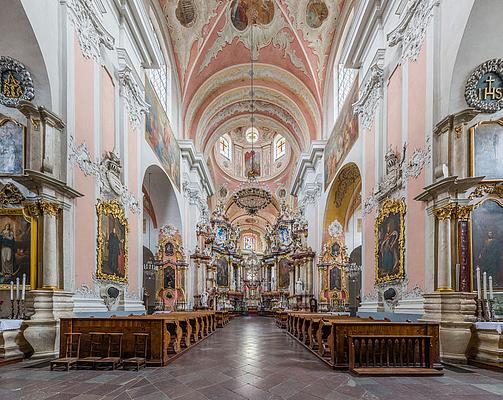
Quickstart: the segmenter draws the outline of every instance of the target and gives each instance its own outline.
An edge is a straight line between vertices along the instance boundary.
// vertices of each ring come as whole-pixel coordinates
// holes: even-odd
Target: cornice
[[[301,153],[293,174],[292,185],[290,192],[292,195],[297,196],[304,180],[306,173],[310,170],[316,169],[316,164],[322,159],[327,140],[313,140],[310,147],[309,152]]]
[[[192,170],[196,170],[200,178],[201,183],[208,197],[212,196],[215,192],[215,189],[213,181],[211,177],[210,172],[202,154],[197,152],[192,140],[177,140],[180,147],[182,157],[187,160],[189,164],[189,168]]]

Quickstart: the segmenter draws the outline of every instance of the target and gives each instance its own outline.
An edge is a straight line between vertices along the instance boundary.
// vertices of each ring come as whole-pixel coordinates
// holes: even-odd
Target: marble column
[[[434,210],[433,212],[437,219],[437,281],[437,287],[436,291],[444,292],[448,292],[452,291],[451,242],[451,218],[453,207],[450,203],[448,205]]]
[[[56,203],[44,202],[39,203],[43,212],[43,262],[42,285],[42,289],[58,289],[58,252],[57,247],[58,243],[57,232],[57,218],[59,211],[59,207]]]

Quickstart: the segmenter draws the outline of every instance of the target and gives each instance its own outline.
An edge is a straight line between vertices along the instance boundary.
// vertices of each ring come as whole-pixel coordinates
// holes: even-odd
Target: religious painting
[[[164,268],[163,273],[163,286],[166,290],[168,288],[172,289],[175,289],[176,281],[175,267],[169,265]]]
[[[274,16],[274,0],[233,0],[230,8],[232,25],[239,31],[243,31],[254,22],[258,25],[268,25],[272,20]],[[254,15],[256,19],[253,21]]]
[[[494,287],[503,288],[503,202],[488,200],[481,203],[473,210],[472,217],[472,258],[473,272],[479,266],[481,273],[486,272],[488,276],[492,276]]]
[[[218,245],[224,245],[227,241],[228,237],[228,233],[227,229],[223,226],[217,226],[216,230],[215,243]]]
[[[289,287],[290,283],[290,271],[289,264],[290,264],[287,258],[283,258],[279,261],[278,265],[279,273],[279,278],[278,285],[280,289],[286,289]]]
[[[306,22],[311,28],[316,29],[320,27],[327,18],[329,11],[325,1],[321,0],[310,0],[307,5],[306,12]]]
[[[331,256],[335,258],[337,258],[340,254],[341,251],[341,247],[339,243],[335,241],[334,242],[331,247],[330,252]]]
[[[128,223],[123,208],[116,200],[99,202],[96,207],[98,219],[98,232],[97,275],[98,279],[111,280],[119,282],[127,283],[128,239]]]
[[[167,242],[164,247],[164,255],[168,257],[170,257],[174,255],[174,246],[172,242]]]
[[[180,190],[180,169],[181,151],[177,141],[173,133],[164,109],[156,95],[152,86],[147,78],[145,88],[145,98],[150,107],[146,117],[146,122],[145,137],[150,146],[158,158],[163,168],[177,189]]]
[[[342,288],[342,279],[341,272],[340,268],[339,268],[335,266],[330,269],[329,276],[329,289],[330,291],[337,290],[341,290]]]
[[[245,177],[249,177],[253,173],[255,177],[261,176],[261,161],[260,163],[261,156],[260,152],[253,150],[251,151],[245,152],[244,163],[245,161]]]
[[[386,199],[379,212],[375,227],[376,241],[375,258],[376,256],[376,284],[404,278],[405,274],[404,269],[404,254],[405,248],[404,229],[405,203],[401,201]]]
[[[0,175],[8,174],[10,175],[21,174],[23,173],[25,157],[24,147],[25,137],[25,127],[10,119],[2,119],[0,116]]]
[[[176,17],[182,26],[187,27],[192,25],[196,19],[196,10],[194,0],[178,0],[178,3],[175,12]]]
[[[21,283],[23,274],[26,274],[26,284],[30,287],[34,287],[35,283],[32,280],[36,279],[36,252],[37,248],[36,243],[37,239],[36,224],[36,220],[26,216],[21,209],[15,209],[7,208],[0,211],[0,288],[6,289],[10,287],[10,281],[16,283],[16,277]]]
[[[292,241],[291,232],[290,227],[287,225],[280,225],[278,228],[278,235],[279,243],[283,246],[285,247],[290,245]]]
[[[229,280],[228,261],[226,258],[222,257],[218,258],[216,263],[217,267],[217,286],[222,287],[228,287],[229,285]]]
[[[483,122],[470,130],[471,163],[470,164],[472,176],[485,176],[485,180],[492,181],[503,180],[503,120],[498,121],[491,121]]]
[[[358,120],[358,116],[353,113],[352,105],[358,100],[358,82],[356,78],[351,89],[346,99],[337,119],[334,129],[326,145],[324,152],[324,181],[326,190],[335,177],[339,168],[358,138],[359,133]]]

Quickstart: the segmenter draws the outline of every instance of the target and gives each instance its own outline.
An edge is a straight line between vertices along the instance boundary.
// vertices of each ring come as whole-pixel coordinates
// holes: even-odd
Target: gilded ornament
[[[439,220],[444,220],[449,219],[453,216],[455,212],[457,207],[457,203],[448,203],[448,204],[442,207],[434,209],[433,211],[433,215]]]
[[[26,199],[24,197],[19,190],[15,185],[11,183],[7,183],[0,191],[0,206],[19,205]]]
[[[123,283],[128,283],[128,277],[127,273],[128,261],[128,221],[125,215],[124,209],[117,200],[113,200],[109,201],[101,201],[96,206],[96,210],[98,219],[97,234],[97,278],[101,280],[108,280]],[[105,246],[107,243],[107,239],[103,231],[104,218],[111,217],[117,219],[124,229],[124,242],[123,246],[124,256],[124,276],[114,273],[106,273],[103,269],[105,261]]]
[[[503,198],[503,186],[500,185],[496,183],[492,184],[484,184],[477,186],[477,188],[469,195],[469,199],[472,200],[472,199],[484,197],[486,195],[494,195],[500,198]]]
[[[404,200],[396,200],[388,198],[383,202],[376,219],[375,226],[376,245],[375,248],[375,266],[376,270],[375,275],[376,277],[375,282],[376,284],[403,279],[405,278],[404,260],[405,250],[405,220],[406,206]],[[394,215],[398,215],[399,219],[399,225],[397,234],[398,248],[398,271],[382,276],[381,276],[379,267],[380,257],[380,250],[381,246],[380,241],[381,237],[380,232],[380,227],[387,219]]]
[[[47,200],[43,200],[39,202],[39,206],[42,213],[45,214],[55,217],[57,216],[61,208],[59,204],[53,202],[45,201]]]

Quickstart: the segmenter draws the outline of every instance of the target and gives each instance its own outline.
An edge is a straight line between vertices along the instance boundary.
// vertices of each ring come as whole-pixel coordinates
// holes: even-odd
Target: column
[[[39,203],[43,214],[43,263],[42,286],[43,289],[58,289],[58,253],[57,222],[57,218],[59,211],[59,205],[47,201],[43,201]]]
[[[442,208],[438,208],[432,211],[437,219],[437,266],[437,287],[436,291],[444,292],[448,291],[452,291],[451,250],[451,217],[452,213],[455,208],[454,204],[450,203]]]

